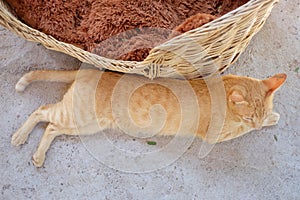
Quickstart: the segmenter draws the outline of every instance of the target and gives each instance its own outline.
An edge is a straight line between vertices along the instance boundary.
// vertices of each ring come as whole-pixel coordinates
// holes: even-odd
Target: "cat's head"
[[[277,124],[280,116],[278,113],[273,112],[273,94],[282,86],[286,79],[287,75],[285,74],[277,74],[265,80],[260,80],[244,77],[239,80],[235,80],[235,84],[232,84],[227,95],[228,101],[228,105],[231,112],[242,122],[248,126],[249,128],[260,129],[264,126],[269,126]]]

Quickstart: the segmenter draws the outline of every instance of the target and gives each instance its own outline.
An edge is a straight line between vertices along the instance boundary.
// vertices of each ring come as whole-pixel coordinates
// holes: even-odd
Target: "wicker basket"
[[[47,48],[58,51],[63,52],[76,58],[83,62],[91,64],[97,67],[127,73],[141,74],[152,79],[156,77],[168,77],[177,78],[184,77],[189,79],[206,76],[219,71],[223,71],[231,64],[236,61],[238,57],[247,46],[252,38],[262,27],[270,13],[274,5],[279,0],[253,0],[213,21],[176,37],[152,49],[148,57],[141,62],[116,60],[103,57],[83,50],[73,45],[61,42],[52,37],[30,27],[23,23],[13,15],[8,5],[2,0],[0,0],[0,24],[9,30],[28,40],[41,43]]]

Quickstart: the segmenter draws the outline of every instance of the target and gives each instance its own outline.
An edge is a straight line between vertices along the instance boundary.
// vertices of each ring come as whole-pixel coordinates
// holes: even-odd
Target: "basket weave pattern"
[[[150,78],[162,77],[181,78],[182,76],[189,79],[208,76],[218,71],[223,71],[235,61],[248,45],[253,36],[262,28],[274,5],[279,0],[253,0],[213,21],[176,37],[152,49],[148,57],[143,62],[115,60],[103,57],[83,50],[73,45],[61,42],[50,36],[30,27],[23,23],[13,14],[11,10],[3,0],[0,0],[0,24],[9,30],[28,40],[41,43],[47,48],[65,53],[74,57],[82,61],[93,65],[99,68],[104,68],[115,71],[130,73],[140,74]]]

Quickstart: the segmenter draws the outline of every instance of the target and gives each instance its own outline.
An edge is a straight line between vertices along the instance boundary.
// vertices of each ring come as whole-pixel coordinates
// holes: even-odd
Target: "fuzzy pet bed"
[[[27,24],[32,27],[54,37],[60,41],[73,44],[83,49],[105,57],[116,59],[140,61],[144,60],[148,55],[150,49],[181,33],[191,30],[211,21],[244,4],[250,0],[186,0],[182,1],[178,0],[85,0],[81,1],[77,0],[50,0],[46,1],[42,0],[6,0],[16,13],[19,18]]]

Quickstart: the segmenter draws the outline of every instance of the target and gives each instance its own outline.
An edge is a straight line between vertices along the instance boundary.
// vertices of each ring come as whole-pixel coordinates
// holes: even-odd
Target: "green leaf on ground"
[[[155,145],[158,144],[154,141],[147,141],[147,144],[150,145]]]
[[[278,141],[278,139],[276,135],[273,135],[276,142]]]
[[[298,67],[294,70],[297,74],[299,71],[299,67]]]

